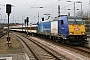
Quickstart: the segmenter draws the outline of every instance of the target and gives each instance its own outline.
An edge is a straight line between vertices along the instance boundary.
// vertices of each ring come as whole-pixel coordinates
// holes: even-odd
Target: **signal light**
[[[6,13],[10,14],[11,12],[11,4],[6,4]]]

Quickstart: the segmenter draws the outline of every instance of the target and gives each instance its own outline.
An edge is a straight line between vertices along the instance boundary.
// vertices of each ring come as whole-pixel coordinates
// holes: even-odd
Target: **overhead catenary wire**
[[[62,9],[60,10],[64,9],[69,6],[74,5],[72,4],[74,3],[70,4],[59,9]],[[53,13],[57,11],[55,10],[53,11],[49,13]]]
[[[21,14],[21,16],[26,14],[26,13],[32,9],[31,6],[30,6],[28,10],[25,12]],[[39,0],[36,0],[36,1],[33,5],[32,7],[34,7],[38,1]],[[53,5],[59,1],[57,1],[53,3],[49,5],[49,6]],[[17,14],[22,11],[20,10]],[[28,3],[27,1],[26,5]]]
[[[25,13],[31,10],[29,9],[31,9],[35,6],[38,1],[38,0],[33,4],[32,8],[30,5],[30,7],[27,11],[22,14],[21,15],[21,16],[25,14],[27,14]],[[49,5],[53,5],[59,1],[57,1],[51,4]],[[21,10],[20,9],[20,11],[21,11]]]
[[[32,5],[31,9],[34,8],[34,7],[36,4],[38,0],[37,0],[33,6]],[[57,1],[53,3],[49,5],[49,6],[53,5],[59,1]],[[30,10],[29,8],[28,11],[27,10],[24,14]],[[34,15],[33,13],[32,15]],[[22,15],[22,14],[21,13],[21,15]]]
[[[27,11],[23,13],[23,15],[31,9],[32,9],[31,6],[30,7]],[[38,0],[33,4],[32,8],[33,7],[34,7]],[[22,15],[22,14],[21,13],[21,15]]]
[[[30,5],[29,9],[26,10],[28,11],[23,12],[21,15],[21,16],[26,14],[26,12],[27,14],[29,10],[30,11],[32,9]],[[73,4],[72,2],[72,4],[65,6],[62,8],[61,9],[61,10]],[[33,5],[32,7],[34,7],[38,1],[39,0],[36,0],[36,1]],[[55,2],[49,5],[53,5],[59,1]],[[57,11],[55,10],[56,11],[52,11],[49,13],[53,13]],[[33,13],[32,15],[34,15]],[[20,9],[20,11],[21,11],[21,10]]]
[[[25,11],[22,15],[21,13],[21,17],[23,15],[25,15],[25,13],[29,11],[31,9],[32,9],[30,5],[29,8],[26,12]],[[37,0],[36,0],[36,1],[33,5],[32,7],[36,6],[34,5],[39,1]],[[28,0],[27,4],[29,2]],[[20,9],[20,11],[21,11],[21,10]],[[18,13],[17,12],[17,14],[18,14]],[[17,18],[18,20],[18,17]]]
[[[70,4],[69,5],[62,8],[60,9],[64,9],[64,8],[69,6],[73,4],[74,3]],[[57,12],[55,11],[57,10],[50,12],[51,13]],[[33,15],[34,15],[34,14],[33,13]],[[34,18],[33,17],[33,19],[34,19]]]
[[[23,7],[30,2],[28,0],[23,6]],[[21,9],[15,14],[18,15],[19,11],[20,13],[22,9]]]

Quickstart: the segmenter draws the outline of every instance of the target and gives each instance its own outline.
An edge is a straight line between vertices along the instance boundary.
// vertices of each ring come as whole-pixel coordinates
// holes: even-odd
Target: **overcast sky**
[[[57,16],[58,14],[58,5],[60,5],[61,10],[60,11],[61,13],[59,14],[64,15],[62,14],[67,15],[69,11],[71,15],[74,15],[74,6],[73,2],[78,1],[81,1],[82,3],[83,11],[89,11],[90,9],[89,10],[90,7],[89,0],[71,0],[72,2],[65,2],[69,0],[0,0],[0,9],[1,7],[0,12],[0,16],[1,14],[0,19],[6,19],[7,19],[6,8],[7,7],[2,5],[10,4],[14,6],[13,8],[12,6],[12,13],[10,15],[10,23],[14,23],[19,22],[20,23],[24,23],[24,19],[27,17],[29,17],[30,20],[29,23],[36,23],[38,20],[38,12],[39,14],[39,19],[41,22],[41,18],[44,17],[45,17],[45,19],[48,17],[43,14],[50,14],[51,18],[53,18]],[[81,4],[80,3],[76,3],[75,6],[76,9],[80,9],[78,11],[76,10],[75,12],[81,11]],[[7,20],[1,20],[3,21],[0,20],[0,22],[7,23]],[[42,8],[36,8],[38,7],[44,7]],[[67,10],[67,9],[71,9],[72,10]]]

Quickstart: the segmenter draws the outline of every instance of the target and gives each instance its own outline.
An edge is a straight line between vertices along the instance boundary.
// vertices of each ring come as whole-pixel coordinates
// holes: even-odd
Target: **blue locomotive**
[[[60,41],[64,43],[73,44],[86,44],[87,42],[87,40],[85,28],[82,18],[82,17],[67,16],[60,16],[60,17],[53,19],[55,20],[49,21],[42,21],[42,22],[38,24],[38,32],[37,33],[44,37],[45,37],[56,40]]]

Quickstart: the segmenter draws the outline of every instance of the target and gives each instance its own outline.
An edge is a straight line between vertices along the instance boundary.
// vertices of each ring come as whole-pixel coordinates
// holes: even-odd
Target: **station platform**
[[[19,54],[0,54],[0,60],[30,60],[27,54],[21,53]]]
[[[10,41],[11,43],[9,47],[8,48],[7,39],[7,35],[6,35],[1,38],[0,39],[0,60],[30,60],[28,54],[27,54],[25,49],[22,44],[18,39],[18,38],[14,36],[14,35],[10,33],[11,40]]]

